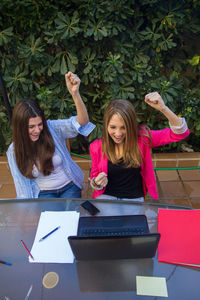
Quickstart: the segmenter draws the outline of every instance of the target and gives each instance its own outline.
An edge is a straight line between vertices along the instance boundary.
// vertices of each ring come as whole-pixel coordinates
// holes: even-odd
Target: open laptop
[[[155,256],[160,237],[160,233],[150,233],[149,230],[147,220],[145,215],[124,215],[119,216],[107,216],[85,217],[80,217],[78,227],[78,231],[77,236],[69,236],[68,238],[71,248],[76,260],[98,260],[123,259],[146,258],[150,258]]]

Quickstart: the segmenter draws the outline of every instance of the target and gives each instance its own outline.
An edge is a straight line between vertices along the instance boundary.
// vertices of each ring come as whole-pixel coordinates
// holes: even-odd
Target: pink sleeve
[[[94,142],[90,144],[90,150],[91,162],[91,166],[90,179],[92,179],[92,178],[97,176],[101,171],[98,166],[99,166],[99,161],[101,157],[100,152],[101,152],[99,140],[98,140],[94,141]]]
[[[181,134],[177,134],[173,132],[170,128],[165,128],[167,129],[159,130],[151,130],[152,140],[151,146],[152,148],[155,147],[160,146],[174,142],[177,142],[182,140],[186,138],[189,134],[189,129],[185,130],[187,131]]]

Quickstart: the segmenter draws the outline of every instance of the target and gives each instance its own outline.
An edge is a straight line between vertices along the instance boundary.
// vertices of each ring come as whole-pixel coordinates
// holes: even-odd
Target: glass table
[[[165,277],[167,282],[168,294],[168,299],[179,299],[183,300],[194,299],[199,299],[200,289],[200,273],[198,268],[193,268],[163,263],[159,263],[157,259],[157,255],[152,259],[119,260],[107,261],[76,261],[72,264],[40,263],[29,263],[27,254],[21,244],[21,240],[25,241],[29,249],[32,247],[36,232],[40,215],[42,211],[56,211],[63,210],[80,212],[80,216],[89,214],[79,205],[87,199],[11,199],[11,200],[0,200],[0,260],[11,262],[12,266],[0,264],[0,300],[3,299],[18,300],[26,299],[25,298],[31,285],[33,286],[29,299],[38,300],[70,300],[79,299],[83,300],[106,299],[112,300],[125,299],[161,299],[162,297],[142,296],[136,295],[136,275],[148,276]],[[147,216],[150,232],[157,232],[157,214],[159,208],[174,209],[192,209],[187,207],[172,205],[148,203],[139,203],[128,201],[94,200],[88,199],[93,203],[100,209],[99,215],[119,215],[144,214]],[[49,272],[56,272],[60,279],[54,288],[47,288],[43,286],[43,278]]]

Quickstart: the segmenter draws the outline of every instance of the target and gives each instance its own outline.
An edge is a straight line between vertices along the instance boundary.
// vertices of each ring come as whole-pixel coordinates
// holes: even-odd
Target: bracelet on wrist
[[[94,188],[96,190],[101,190],[103,187],[102,186],[97,184],[95,181],[96,176],[95,178],[94,176],[94,179],[93,177],[91,181],[90,179],[90,183],[93,189]]]

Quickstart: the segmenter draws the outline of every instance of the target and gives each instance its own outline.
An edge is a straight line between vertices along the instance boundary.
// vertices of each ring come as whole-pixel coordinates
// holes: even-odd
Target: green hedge
[[[198,152],[200,147],[200,109],[199,75],[200,63],[199,48],[200,14],[200,1],[191,0],[169,1],[147,0],[116,0],[110,1],[88,0],[59,0],[55,1],[37,0],[0,0],[0,51],[1,69],[12,108],[18,99],[30,97],[38,99],[48,118],[61,118],[72,115],[74,111],[74,104],[65,86],[64,75],[69,70],[78,74],[81,79],[81,93],[86,104],[91,119],[97,126],[88,139],[78,138],[78,145],[74,145],[74,149],[80,152],[88,152],[88,143],[101,136],[103,109],[110,99],[121,97],[132,101],[138,113],[139,122],[147,124],[153,129],[164,128],[167,123],[163,117],[145,104],[143,100],[146,93],[157,90],[162,96],[171,109],[177,113],[186,117],[192,133],[187,141]],[[11,131],[7,113],[1,94],[0,127],[0,152],[4,153],[11,139]],[[162,148],[163,151],[179,151],[181,142]]]

